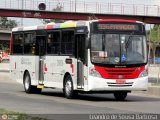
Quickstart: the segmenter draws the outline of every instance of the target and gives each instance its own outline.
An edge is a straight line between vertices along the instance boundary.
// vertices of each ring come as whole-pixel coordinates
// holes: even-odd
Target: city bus
[[[148,78],[148,69],[147,62],[148,62],[145,26],[142,22],[133,20],[113,19],[98,19],[100,20],[78,21],[67,21],[63,23],[52,23],[42,26],[34,26],[13,28],[10,43],[10,63],[11,67],[10,71],[12,80],[13,79],[24,85],[24,89],[26,93],[40,93],[43,88],[59,88],[63,90],[65,97],[69,99],[75,97],[79,93],[112,93],[116,100],[125,100],[128,93],[134,90],[140,90],[142,91],[147,90]]]

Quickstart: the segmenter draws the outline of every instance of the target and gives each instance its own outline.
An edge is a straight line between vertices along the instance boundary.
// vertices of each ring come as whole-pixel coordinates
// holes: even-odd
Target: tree
[[[44,24],[46,24],[52,22],[59,23],[64,22],[64,20],[50,19],[43,19]],[[58,3],[55,8],[54,7],[52,11],[56,12],[60,12],[63,11],[63,6],[59,3]]]
[[[0,29],[5,30],[10,30],[18,25],[18,23],[14,20],[8,20],[7,17],[0,17]],[[1,49],[6,51],[5,52],[9,53],[9,46],[6,42],[2,42],[4,43],[0,44],[0,48],[3,48]]]
[[[18,25],[18,23],[14,20],[8,20],[7,17],[0,17],[0,29],[4,29],[7,30],[5,29],[10,30]]]
[[[147,32],[147,33],[150,43],[149,42],[150,47],[149,54],[151,51],[152,48],[153,59],[154,65],[155,63],[155,57],[156,49],[159,44],[160,40],[160,25],[154,25],[152,29],[149,29],[151,30]]]

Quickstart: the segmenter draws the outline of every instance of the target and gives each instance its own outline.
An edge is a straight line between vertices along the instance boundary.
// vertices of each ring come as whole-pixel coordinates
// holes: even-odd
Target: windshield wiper
[[[129,37],[125,45],[125,46],[127,49],[129,45],[131,40],[132,40],[132,39],[134,32],[132,32]]]

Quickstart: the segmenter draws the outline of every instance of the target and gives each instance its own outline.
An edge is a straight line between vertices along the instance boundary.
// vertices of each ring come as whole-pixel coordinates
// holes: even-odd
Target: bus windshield
[[[100,33],[102,34],[92,34],[91,37],[91,59],[93,63],[108,64],[121,65],[142,64],[147,62],[147,52],[146,43],[146,39],[145,35],[135,35],[134,33],[130,34],[104,34]]]

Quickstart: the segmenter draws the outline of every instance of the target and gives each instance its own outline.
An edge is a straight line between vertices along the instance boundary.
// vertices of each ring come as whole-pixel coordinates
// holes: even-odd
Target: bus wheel
[[[41,93],[41,90],[43,90],[36,87],[37,86],[32,86],[31,83],[31,79],[29,73],[27,72],[24,77],[23,84],[24,84],[24,88],[26,93]]]
[[[68,75],[65,77],[64,88],[64,93],[66,98],[70,99],[74,98],[77,94],[76,95],[77,92],[73,90],[73,86],[72,77],[71,79],[70,75]]]
[[[127,96],[127,92],[125,91],[116,91],[118,92],[114,92],[114,96],[116,100],[121,101],[125,100],[125,99]]]

